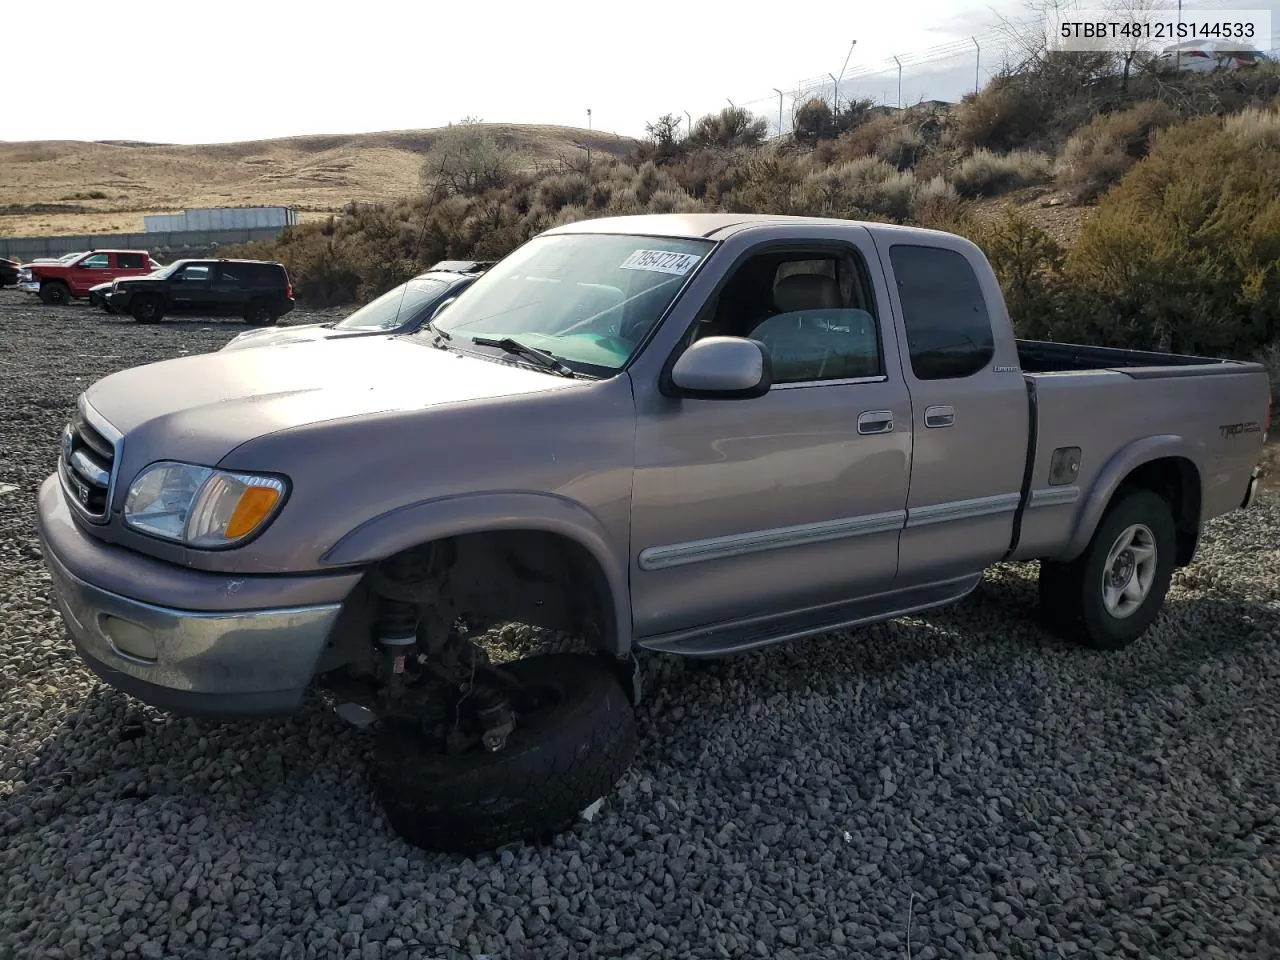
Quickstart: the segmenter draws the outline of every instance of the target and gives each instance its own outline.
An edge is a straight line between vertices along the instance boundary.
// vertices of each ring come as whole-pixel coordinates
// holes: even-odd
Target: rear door
[[[211,283],[209,298],[211,308],[220,314],[240,313],[253,293],[254,279],[251,265],[240,263],[219,263]]]
[[[1029,405],[1010,324],[993,276],[975,247],[961,240],[886,242],[886,233],[876,237],[890,275],[890,293],[901,349],[901,369],[911,393],[913,449],[906,522],[899,546],[899,578],[904,586],[975,572],[1001,559],[1010,546],[1015,515],[1019,507],[1030,429]]]
[[[112,279],[124,277],[140,276],[150,272],[149,259],[146,254],[139,252],[121,252],[113,255],[115,260]]]

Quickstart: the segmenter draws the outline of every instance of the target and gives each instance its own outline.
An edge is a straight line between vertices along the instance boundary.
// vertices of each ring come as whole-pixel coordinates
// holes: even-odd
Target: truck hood
[[[504,398],[589,384],[506,363],[460,355],[405,338],[377,337],[303,342],[251,350],[207,353],[129,368],[101,379],[86,391],[85,400],[124,437],[124,470],[136,469],[155,459],[175,459],[213,465],[245,441],[289,428],[333,420]]]

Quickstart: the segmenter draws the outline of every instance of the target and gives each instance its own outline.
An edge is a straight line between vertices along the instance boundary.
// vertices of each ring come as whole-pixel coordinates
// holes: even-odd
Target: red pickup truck
[[[67,261],[35,262],[24,265],[18,273],[18,286],[22,290],[39,295],[45,304],[65,304],[73,298],[88,298],[90,289],[98,284],[122,278],[144,276],[162,267],[144,250],[94,250]]]

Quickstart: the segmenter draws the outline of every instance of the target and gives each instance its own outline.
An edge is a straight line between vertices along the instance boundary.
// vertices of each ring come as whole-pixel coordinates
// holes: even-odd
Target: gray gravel
[[[1002,567],[962,606],[704,666],[650,657],[638,763],[597,816],[547,848],[517,847],[471,860],[422,854],[392,836],[366,789],[368,734],[348,728],[316,703],[289,720],[213,725],[166,717],[100,684],[70,655],[36,548],[32,494],[52,465],[56,438],[79,390],[107,371],[222,344],[240,325],[198,321],[143,328],[81,307],[44,308],[9,290],[0,294],[0,852],[0,957],[332,957],[766,957],[1274,957],[1280,954],[1280,600],[1280,501],[1213,523],[1196,566],[1177,575],[1165,617],[1136,649],[1108,656],[1064,646],[1033,626],[1034,567]]]

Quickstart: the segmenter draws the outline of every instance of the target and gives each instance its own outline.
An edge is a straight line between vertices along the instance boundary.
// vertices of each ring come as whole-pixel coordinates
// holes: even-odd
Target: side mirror
[[[772,384],[772,362],[767,349],[758,341],[743,338],[716,336],[696,341],[678,357],[670,372],[670,383],[678,395],[698,399],[747,399],[761,396],[768,392]]]

